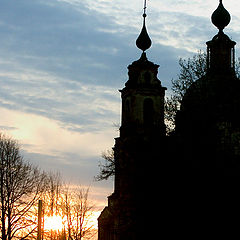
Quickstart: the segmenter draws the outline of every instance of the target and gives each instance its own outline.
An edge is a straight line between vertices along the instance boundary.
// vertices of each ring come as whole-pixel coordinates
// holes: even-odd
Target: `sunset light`
[[[0,240],[146,240],[157,239],[166,232],[172,238],[179,238],[179,234],[201,237],[209,235],[231,239],[232,232],[238,234],[238,225],[229,219],[232,214],[237,215],[238,201],[232,202],[240,173],[240,0],[192,0],[113,0],[0,0]],[[156,197],[158,190],[162,194],[164,208]],[[226,184],[225,177],[233,177],[234,181]],[[161,216],[157,221],[153,221],[154,216]]]
[[[56,231],[58,230],[62,230],[64,225],[63,224],[63,219],[59,216],[54,215],[56,216],[46,217],[45,216],[44,223],[44,229],[47,230],[52,230]]]

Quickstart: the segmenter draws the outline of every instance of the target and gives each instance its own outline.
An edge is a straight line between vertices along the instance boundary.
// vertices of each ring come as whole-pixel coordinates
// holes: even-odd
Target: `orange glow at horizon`
[[[49,217],[45,217],[44,222],[44,230],[50,230],[59,231],[57,230],[61,231],[64,228],[63,219],[59,216],[54,215],[54,216]]]

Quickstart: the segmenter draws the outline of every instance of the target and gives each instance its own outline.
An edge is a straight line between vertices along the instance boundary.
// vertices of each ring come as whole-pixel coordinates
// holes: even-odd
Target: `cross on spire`
[[[144,11],[143,15],[144,19],[146,16],[146,12],[147,4],[147,0],[144,0]]]

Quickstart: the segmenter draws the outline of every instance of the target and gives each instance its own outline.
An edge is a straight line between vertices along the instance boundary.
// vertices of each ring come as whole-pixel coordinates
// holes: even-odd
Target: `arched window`
[[[143,116],[144,124],[148,126],[153,125],[153,114],[154,116],[153,100],[150,98],[148,98],[144,100],[143,109]]]

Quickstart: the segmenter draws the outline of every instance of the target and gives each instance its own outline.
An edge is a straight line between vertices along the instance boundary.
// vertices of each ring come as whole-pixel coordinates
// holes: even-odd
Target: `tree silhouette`
[[[0,133],[0,204],[1,214],[0,218],[1,240],[11,240],[18,236],[21,231],[21,239],[25,239],[36,230],[37,225],[36,222],[35,213],[32,208],[36,204],[44,190],[45,184],[45,174],[41,172],[38,168],[34,167],[29,163],[25,161],[21,155],[18,143],[14,140]]]
[[[90,202],[88,198],[89,193],[89,189],[85,189],[79,186],[74,188],[75,189],[70,189],[70,186],[65,186],[62,193],[62,214],[65,218],[66,223],[66,227],[65,231],[68,237],[68,239],[75,240],[88,239],[92,239],[96,233],[96,229],[93,228],[94,225],[90,222],[93,211],[93,206]]]
[[[107,150],[107,151],[102,153],[102,158],[104,159],[104,163],[100,162],[99,166],[100,170],[99,174],[94,178],[98,181],[105,180],[106,180],[115,175],[115,163],[114,156],[114,152],[111,148],[111,150]]]
[[[44,194],[42,198],[43,202],[44,216],[47,217],[51,217],[61,215],[61,201],[62,181],[60,173],[56,172],[49,172],[47,176],[47,182]],[[57,233],[52,230],[48,230],[50,231],[43,232],[44,238],[45,239],[50,239],[52,240],[58,238]]]
[[[170,134],[174,132],[175,124],[175,118],[177,111],[180,107],[182,99],[187,90],[192,84],[194,82],[204,76],[207,72],[207,56],[205,52],[200,51],[191,58],[185,59],[180,58],[179,60],[180,72],[177,76],[177,78],[171,81],[172,85],[171,89],[172,93],[169,97],[166,97],[165,102],[165,121],[167,128],[167,133]],[[235,67],[236,76],[239,78],[240,76],[240,63],[239,58],[236,62]]]
[[[69,239],[71,240],[92,239],[95,234],[96,234],[96,230],[93,228],[94,224],[90,223],[93,210],[93,206],[88,198],[89,190],[77,185],[68,185],[63,183],[61,175],[57,173],[50,172],[47,178],[48,182],[44,196],[43,201],[44,214],[44,218],[58,216],[62,219],[62,223],[63,229],[54,230],[50,229],[44,229],[44,239],[47,240]]]
[[[171,89],[172,93],[169,97],[166,97],[165,102],[165,121],[167,128],[167,133],[170,134],[173,130],[174,132],[175,124],[175,118],[177,110],[180,108],[181,102],[184,95],[186,91],[191,85],[194,82],[198,79],[202,77],[206,74],[207,67],[207,63],[206,59],[207,57],[205,52],[199,51],[199,52],[192,57],[193,58],[184,59],[180,58],[179,60],[180,72],[177,76],[177,78],[171,80],[172,85]]]

